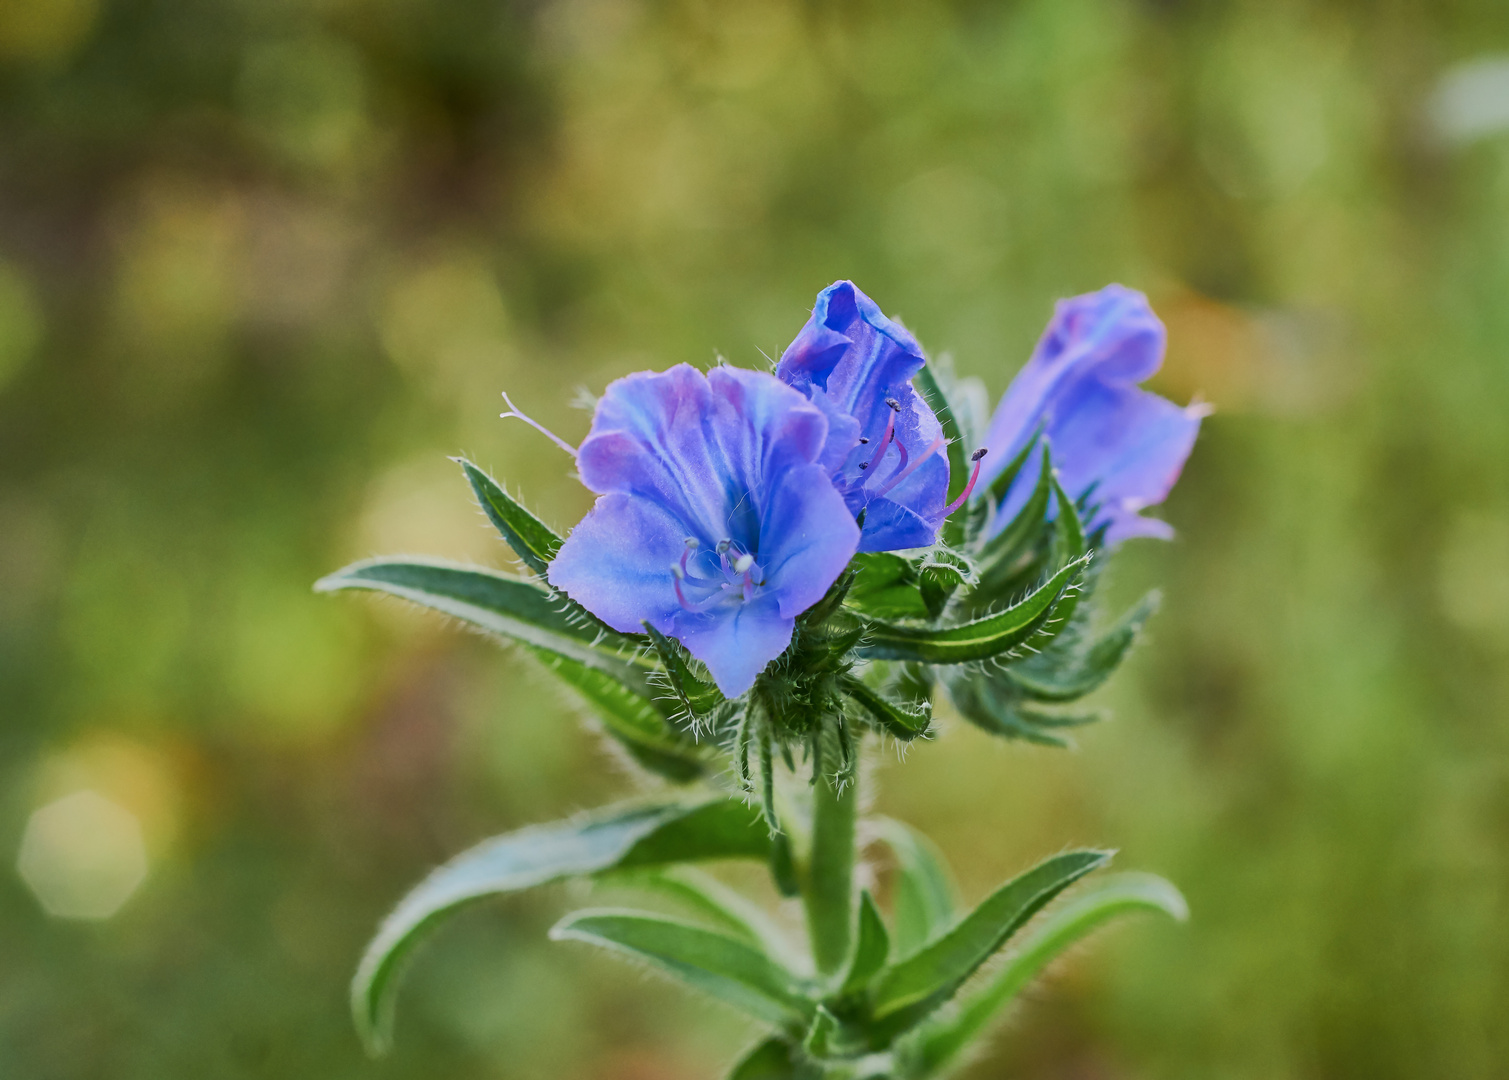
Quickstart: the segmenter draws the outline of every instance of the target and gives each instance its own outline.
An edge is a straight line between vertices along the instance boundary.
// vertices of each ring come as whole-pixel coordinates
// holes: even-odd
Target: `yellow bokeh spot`
[[[146,851],[139,822],[127,809],[92,790],[81,790],[50,803],[33,812],[24,832],[17,863],[18,872],[44,909],[53,917],[101,921],[114,915],[144,881],[147,873]]]
[[[0,5],[0,57],[46,60],[61,58],[81,44],[95,24],[98,14],[98,0],[5,0]]]

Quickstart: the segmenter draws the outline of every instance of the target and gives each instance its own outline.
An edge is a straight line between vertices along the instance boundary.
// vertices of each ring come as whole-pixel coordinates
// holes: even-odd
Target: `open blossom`
[[[569,536],[548,570],[548,580],[618,631],[642,632],[644,622],[681,641],[707,668],[726,697],[741,695],[791,641],[796,617],[822,597],[856,552],[861,532],[819,460],[829,434],[829,420],[806,397],[765,373],[720,367],[706,375],[682,364],[663,373],[639,372],[611,383],[596,407],[590,432],[577,454],[582,483],[602,496]]]
[[[1076,500],[1089,493],[1088,503],[1096,508],[1090,531],[1103,528],[1108,544],[1136,536],[1172,537],[1172,531],[1164,522],[1140,516],[1139,511],[1162,502],[1174,485],[1193,446],[1205,406],[1182,407],[1137,386],[1162,366],[1166,332],[1142,293],[1116,284],[1061,302],[1028,363],[1015,378],[992,419],[985,444],[989,450],[982,488],[1040,431],[1051,450],[1053,463],[1065,492]],[[1041,450],[1035,450],[1008,492],[994,520],[999,529],[1026,503],[1035,484]]]
[[[775,372],[781,380],[802,391],[828,418],[828,436],[820,458],[853,515],[864,514],[860,551],[882,551],[932,545],[944,515],[949,472],[942,430],[937,418],[909,381],[926,363],[920,347],[910,333],[884,315],[876,304],[849,281],[838,281],[818,294],[811,318],[783,354]]]

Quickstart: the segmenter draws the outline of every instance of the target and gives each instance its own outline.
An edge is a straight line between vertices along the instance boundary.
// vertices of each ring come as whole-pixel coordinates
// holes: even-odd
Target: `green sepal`
[[[619,909],[589,909],[568,915],[549,931],[552,941],[576,940],[626,954],[673,976],[693,988],[734,1006],[752,1017],[791,1033],[805,1031],[814,1008],[802,981],[760,949],[729,935],[658,915]]]
[[[930,728],[932,717],[931,703],[925,698],[917,703],[907,705],[894,701],[853,675],[844,675],[839,681],[844,693],[865,711],[877,728],[904,742],[926,735]]]
[[[927,1021],[902,1051],[899,1074],[911,1080],[932,1076],[955,1060],[1011,1002],[1023,987],[1056,957],[1102,925],[1120,916],[1142,912],[1161,913],[1181,922],[1188,918],[1188,906],[1178,889],[1164,879],[1148,874],[1123,874],[1108,879],[1046,916],[1041,924],[987,982],[960,1002],[959,1009],[946,1019]]]
[[[360,561],[321,579],[313,586],[318,593],[354,589],[380,591],[454,617],[492,634],[557,653],[615,675],[642,695],[651,696],[648,672],[658,669],[658,662],[642,650],[638,641],[610,629],[544,585],[493,570],[430,559],[392,557]]]
[[[1065,653],[1052,649],[1004,669],[1004,676],[1027,697],[1046,702],[1067,702],[1085,696],[1102,685],[1121,663],[1138,637],[1142,628],[1158,607],[1158,593],[1150,593],[1088,646]]]
[[[460,465],[478,501],[488,518],[520,560],[533,572],[543,577],[564,542],[556,533],[506,493],[502,487],[480,468],[464,458],[452,458]]]
[[[694,718],[706,715],[726,700],[715,685],[700,678],[693,670],[686,651],[680,644],[667,637],[647,621],[642,624],[664,668],[666,684],[685,710]]]
[[[855,569],[855,579],[848,592],[846,602],[849,607],[870,616],[882,618],[927,618],[928,611],[920,592],[920,572],[910,560],[890,552],[867,552],[856,555],[850,564]]]
[[[1030,639],[1054,617],[1054,609],[1088,564],[1089,556],[1066,565],[1020,602],[998,613],[963,624],[945,627],[915,627],[873,623],[859,651],[865,658],[921,661],[936,664],[956,664],[994,658],[1010,652]]]
[[[608,733],[621,742],[640,765],[674,782],[685,783],[702,777],[709,767],[710,751],[671,726],[656,701],[632,689],[617,676],[563,655],[530,646],[529,650],[550,671],[580,694],[593,708]]]
[[[942,615],[948,601],[959,587],[972,585],[978,580],[971,560],[961,553],[939,545],[929,549],[919,564],[920,586],[919,591],[928,615],[935,620]]]
[[[942,853],[928,837],[897,820],[877,817],[869,821],[879,840],[889,848],[896,865],[893,889],[894,950],[898,958],[904,958],[914,953],[952,923],[956,911],[957,893]]]
[[[568,877],[590,875],[612,870],[718,858],[766,858],[770,838],[757,812],[738,800],[720,798],[698,803],[676,802],[632,805],[605,810],[590,816],[528,828],[485,841],[439,867],[405,897],[383,923],[363,955],[351,985],[351,1004],[358,1033],[370,1054],[381,1053],[390,1043],[393,1011],[402,963],[424,936],[450,914],[481,899],[519,891]]]
[[[1049,859],[1002,886],[947,932],[918,952],[888,967],[875,978],[870,994],[871,1034],[877,1049],[887,1046],[900,1033],[910,1029],[955,995],[964,982],[1014,935],[1034,914],[1075,881],[1110,861],[1110,852],[1085,850],[1065,853]]]
[[[919,393],[938,419],[947,443],[947,455],[950,473],[946,502],[952,502],[964,488],[969,472],[969,449],[965,443],[965,433],[933,365],[925,364],[912,378],[913,388]]]
[[[985,543],[976,557],[979,579],[971,593],[970,602],[976,607],[994,602],[1009,592],[1011,584],[1020,579],[1023,566],[1041,542],[1047,530],[1047,513],[1054,485],[1050,449],[1044,444],[1038,480],[1031,496],[1010,523]]]

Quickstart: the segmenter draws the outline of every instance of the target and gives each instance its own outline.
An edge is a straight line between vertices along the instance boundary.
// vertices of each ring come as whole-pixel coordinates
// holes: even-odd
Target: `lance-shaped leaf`
[[[672,975],[689,986],[721,1000],[762,1021],[793,1033],[805,1028],[813,1008],[802,982],[762,951],[734,937],[661,916],[619,909],[591,909],[570,914],[550,931],[551,940],[576,940],[621,952]]]
[[[928,731],[932,717],[931,703],[925,698],[918,702],[905,704],[894,701],[854,676],[845,675],[840,678],[840,684],[846,696],[862,707],[880,729],[900,740],[907,741],[925,735]]]
[[[783,962],[791,949],[780,929],[758,905],[709,874],[688,866],[672,866],[645,873],[628,872],[622,875],[625,883],[650,890],[676,901],[720,930],[758,946],[771,956]],[[614,881],[621,875],[614,875],[607,880]]]
[[[993,675],[966,672],[948,682],[950,696],[961,716],[991,734],[1062,748],[1072,746],[1071,741],[1054,730],[1092,723],[1101,718],[1098,713],[1065,714],[1047,712],[1025,703],[1009,682],[1003,682]]]
[[[657,661],[641,653],[634,640],[608,629],[542,585],[493,570],[428,559],[408,558],[378,558],[353,564],[318,581],[314,588],[320,592],[359,589],[380,591],[450,615],[496,635],[561,654],[586,665],[618,675],[647,697],[651,689],[645,675],[659,667]]]
[[[923,661],[938,664],[955,664],[988,659],[1010,652],[1031,638],[1054,618],[1054,609],[1088,564],[1089,557],[1085,556],[1061,569],[1022,601],[998,613],[960,625],[945,627],[914,627],[872,623],[859,652],[867,658]]]
[[[987,898],[953,928],[920,951],[886,969],[875,980],[871,993],[872,1032],[880,1045],[885,1045],[897,1034],[912,1027],[946,1001],[1039,910],[1072,883],[1110,861],[1110,852],[1085,850],[1057,855],[1007,883]]]
[[[853,955],[839,993],[844,996],[863,989],[884,966],[890,955],[890,937],[870,891],[862,890]]]
[[[1044,444],[1037,482],[1030,497],[1009,524],[984,543],[975,558],[979,579],[970,593],[969,602],[976,607],[994,603],[1015,588],[1024,571],[1040,560],[1043,539],[1048,535],[1049,525],[1047,514],[1053,495],[1053,477],[1050,449]]]
[[[1037,700],[1051,702],[1072,701],[1097,689],[1122,662],[1148,619],[1156,611],[1159,599],[1156,593],[1151,593],[1086,648],[1081,647],[1065,655],[1051,650],[1005,669],[1005,676],[1026,695]]]
[[[715,685],[700,678],[693,670],[683,646],[668,638],[647,621],[643,626],[664,667],[666,684],[675,698],[692,717],[700,717],[710,712],[725,700]]]
[[[927,1023],[908,1052],[904,1075],[910,1078],[929,1077],[954,1060],[1048,963],[1100,926],[1117,917],[1140,912],[1162,913],[1182,922],[1188,917],[1188,907],[1178,889],[1165,880],[1150,874],[1124,874],[1109,879],[1046,916],[1043,922],[983,987],[962,1001],[959,1010],[945,1020]]]
[[[729,1073],[726,1080],[821,1080],[823,1070],[805,1057],[797,1046],[790,1042],[777,1037],[772,1037],[758,1044],[745,1054]]]
[[[890,850],[897,866],[893,888],[894,942],[897,957],[902,958],[909,956],[952,923],[956,907],[956,892],[942,853],[929,838],[901,822],[887,818],[877,818],[869,822],[878,837]]]
[[[590,704],[608,732],[622,743],[641,765],[674,782],[687,782],[703,776],[711,752],[671,726],[657,702],[633,689],[618,675],[582,663],[570,657],[539,648],[530,647],[529,651],[560,679],[575,690]]]
[[[363,956],[351,986],[351,1003],[358,1031],[370,1052],[381,1052],[389,1042],[393,1006],[401,963],[428,931],[457,909],[484,898],[519,891],[563,878],[620,869],[716,858],[767,858],[769,835],[757,812],[739,800],[717,799],[700,803],[677,802],[635,805],[608,810],[588,817],[532,827],[485,841],[437,869],[407,895],[386,919]]]
[[[463,458],[456,458],[486,515],[518,558],[535,573],[543,577],[563,542],[562,538],[507,494],[499,484],[474,464]]]

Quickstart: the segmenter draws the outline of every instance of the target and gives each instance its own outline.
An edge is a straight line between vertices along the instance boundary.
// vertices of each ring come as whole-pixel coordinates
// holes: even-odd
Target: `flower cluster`
[[[811,960],[793,964],[778,928],[693,875],[649,873],[639,884],[665,886],[729,932],[622,908],[578,911],[558,923],[551,936],[624,952],[748,1013],[766,1034],[733,1068],[729,1080],[768,1076],[929,1080],[947,1071],[1038,967],[1104,920],[1131,910],[1185,911],[1177,889],[1144,875],[1108,880],[1047,921],[994,975],[976,975],[1046,903],[1110,860],[1108,851],[1063,851],[1005,883],[968,913],[955,909],[945,864],[898,821],[860,821],[865,734],[910,741],[928,734],[939,690],[965,720],[995,735],[1063,746],[1065,729],[1096,718],[1068,709],[1102,684],[1126,655],[1150,609],[1150,598],[1108,624],[1093,612],[1099,548],[1169,530],[1140,511],[1164,499],[1189,453],[1202,417],[1138,387],[1162,362],[1164,330],[1140,294],[1117,286],[1066,301],[991,419],[981,391],[926,360],[915,338],[848,281],[822,291],[809,318],[771,373],[717,367],[706,374],[686,365],[625,376],[607,387],[579,449],[557,438],[598,500],[564,539],[469,461],[460,463],[482,508],[529,575],[416,558],[369,559],[326,577],[318,588],[378,590],[430,607],[525,648],[576,694],[637,764],[684,788],[490,839],[439,868],[397,905],[367,949],[352,984],[353,1016],[370,1049],[385,1047],[402,959],[434,925],[471,902],[564,878],[671,869],[710,858],[761,859],[781,894],[803,898]],[[871,837],[891,847],[897,877],[889,927],[855,867]]]
[[[974,458],[976,477],[949,503],[950,468],[943,423],[912,382],[927,362],[914,337],[850,282],[841,280],[818,294],[811,318],[784,352],[773,375],[722,367],[705,375],[687,366],[624,377],[607,387],[577,457],[580,479],[601,497],[550,563],[548,581],[615,630],[637,634],[646,624],[681,643],[707,667],[723,696],[737,698],[790,646],[797,617],[821,599],[858,553],[932,547],[943,521],[1015,459],[1031,451],[989,510],[992,531],[1004,527],[1030,499],[1039,458],[1051,453],[1059,482],[1072,498],[1093,504],[1089,530],[1111,544],[1133,536],[1169,536],[1167,525],[1138,513],[1166,497],[1193,445],[1202,413],[1198,406],[1182,408],[1136,386],[1158,370],[1165,332],[1141,294],[1117,285],[1063,302],[1031,359],[1004,397]]]

